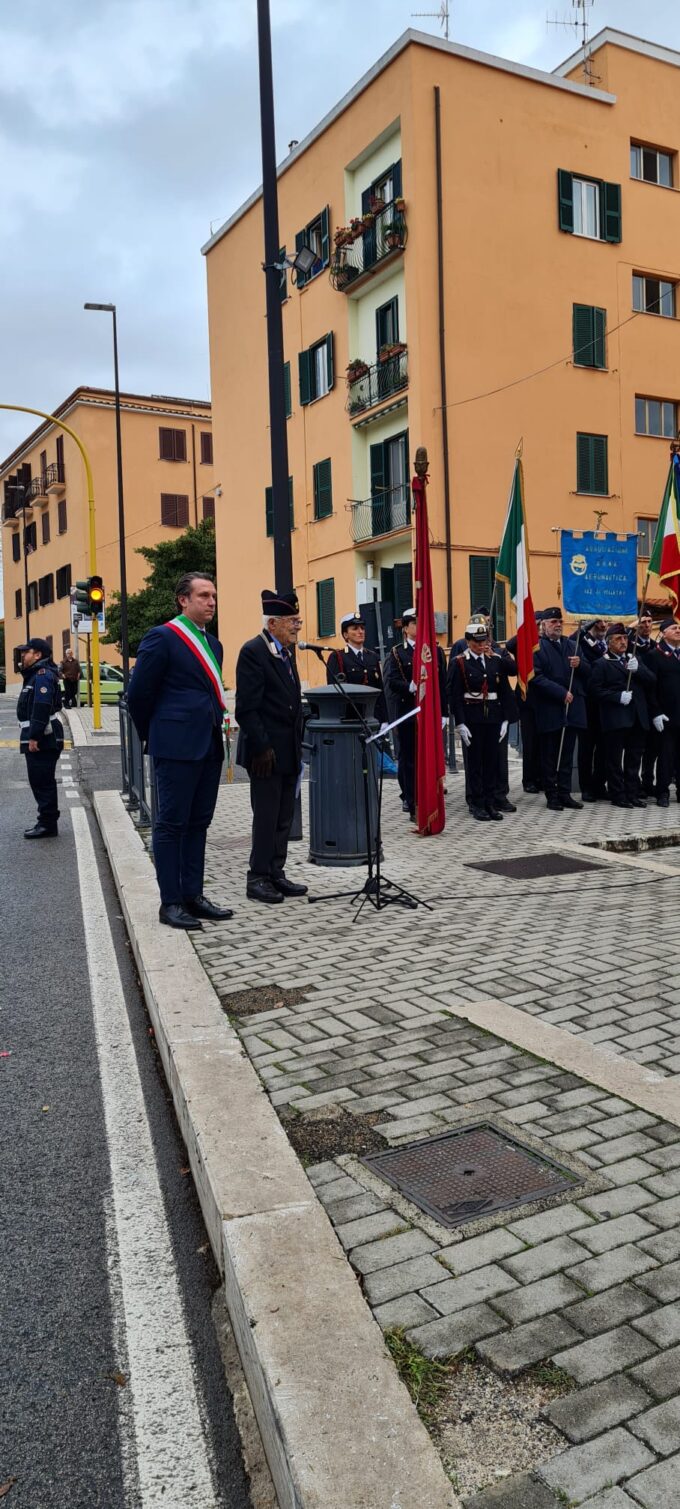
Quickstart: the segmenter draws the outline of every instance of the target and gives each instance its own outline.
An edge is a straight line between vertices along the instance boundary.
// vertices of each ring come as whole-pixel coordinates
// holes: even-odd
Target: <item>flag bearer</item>
[[[542,631],[538,648],[534,653],[534,675],[529,688],[529,698],[534,708],[539,739],[543,784],[548,809],[554,811],[579,808],[583,805],[571,796],[571,776],[577,731],[586,727],[585,696],[590,670],[580,655],[574,654],[574,646],[562,633],[563,624],[561,609],[556,605],[541,612]]]

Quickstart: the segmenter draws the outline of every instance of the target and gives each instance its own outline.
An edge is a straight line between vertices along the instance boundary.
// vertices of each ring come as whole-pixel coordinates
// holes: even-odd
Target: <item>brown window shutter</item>
[[[174,460],[174,455],[173,432],[170,428],[159,427],[159,453],[160,459],[169,460]]]
[[[42,544],[48,544],[50,540],[50,519],[49,510],[46,510],[42,516]]]
[[[173,526],[175,521],[176,507],[176,500],[175,495],[161,493],[161,523],[165,526]]]
[[[64,438],[61,434],[56,441],[56,451],[58,474],[58,482],[63,483],[65,479],[64,468]]]
[[[213,438],[211,432],[201,432],[200,438],[201,446],[201,463],[208,464],[213,464]]]
[[[203,519],[215,519],[215,499],[211,496],[204,496],[202,500],[203,508]]]
[[[184,430],[174,430],[174,460],[184,462],[187,458],[186,433]]]
[[[186,528],[189,523],[189,499],[188,495],[177,495],[176,500],[176,524],[178,528]]]
[[[67,529],[67,506],[66,499],[62,499],[58,501],[58,530],[59,534],[65,533]]]
[[[22,589],[15,589],[15,617],[22,617]]]

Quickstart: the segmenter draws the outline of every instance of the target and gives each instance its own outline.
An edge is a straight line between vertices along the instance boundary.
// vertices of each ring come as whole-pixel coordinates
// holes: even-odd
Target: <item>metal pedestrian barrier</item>
[[[122,695],[119,701],[119,711],[121,747],[122,793],[127,800],[131,812],[141,826],[154,826],[156,810],[156,794],[153,768],[149,756],[144,753],[142,742],[130,715],[126,697]]]

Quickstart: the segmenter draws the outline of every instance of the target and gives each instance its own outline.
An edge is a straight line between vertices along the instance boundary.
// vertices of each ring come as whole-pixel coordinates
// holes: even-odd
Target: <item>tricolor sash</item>
[[[211,649],[207,638],[188,617],[182,614],[174,618],[167,625],[192,652],[204,671],[222,707],[226,709],[227,703],[219,664]]]

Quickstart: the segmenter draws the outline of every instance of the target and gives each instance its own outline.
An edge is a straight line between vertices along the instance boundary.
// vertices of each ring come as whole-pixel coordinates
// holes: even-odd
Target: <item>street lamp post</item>
[[[117,313],[115,304],[84,303],[85,310],[108,312],[112,314],[115,398],[117,465],[120,596],[121,618],[121,648],[124,688],[127,689],[129,678],[129,643],[128,632],[124,497],[123,480],[122,445],[120,395],[117,332]]]
[[[15,510],[22,513],[22,530],[21,537],[24,568],[24,610],[26,642],[30,637],[30,617],[28,583],[28,553],[26,533],[26,486],[22,483],[9,483],[9,490],[20,495],[20,500],[15,503]]]

